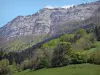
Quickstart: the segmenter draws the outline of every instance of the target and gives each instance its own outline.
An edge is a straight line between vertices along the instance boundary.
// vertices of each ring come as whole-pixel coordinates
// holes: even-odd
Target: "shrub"
[[[87,54],[86,53],[76,52],[78,53],[73,53],[71,56],[72,64],[76,64],[87,63],[87,62],[89,58]]]
[[[90,62],[89,60],[90,63],[99,64],[100,66],[100,51],[95,51],[97,52],[93,52],[90,56]]]
[[[8,60],[4,59],[3,58],[0,62],[0,75],[6,75],[6,74],[10,73],[9,62]]]
[[[74,41],[74,34],[66,34],[62,36],[61,35],[60,40],[62,42],[69,42],[73,43]]]
[[[19,64],[17,64],[16,68],[18,72],[22,71],[23,69],[23,67]]]
[[[86,35],[87,34],[85,30],[86,29],[80,29],[78,30],[77,30],[75,34],[74,39],[77,40]]]
[[[91,40],[90,35],[87,35],[83,37],[78,40],[77,43],[78,46],[85,50],[89,50],[90,48],[94,47],[94,45],[92,41]]]

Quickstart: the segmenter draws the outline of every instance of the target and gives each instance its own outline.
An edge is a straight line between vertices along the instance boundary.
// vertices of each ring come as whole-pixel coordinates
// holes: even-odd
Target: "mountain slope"
[[[36,13],[32,15],[24,16],[19,16],[14,19],[10,22],[5,25],[4,27],[0,28],[0,44],[1,42],[0,46],[2,47],[6,45],[7,45],[7,48],[6,49],[10,50],[14,49],[12,48],[15,42],[19,40],[25,43],[20,44],[22,43],[19,42],[17,43],[19,48],[15,48],[16,50],[21,49],[25,49],[25,48],[21,46],[23,45],[27,45],[29,42],[33,41],[33,44],[31,46],[41,41],[46,39],[47,38],[55,36],[60,34],[67,33],[71,33],[72,31],[82,27],[87,27],[85,28],[91,27],[91,22],[85,22],[88,20],[94,15],[94,12],[99,12],[97,11],[100,7],[100,1],[96,1],[98,2],[95,2],[84,4],[79,5],[71,7],[67,9],[61,8],[56,8],[52,9],[46,8],[42,9]],[[25,40],[29,39],[29,38],[33,38],[31,40],[25,41]],[[22,37],[26,38],[24,41],[21,39],[23,39]],[[29,46],[27,47],[26,48],[31,47]],[[27,38],[27,35],[29,37]],[[15,46],[17,46],[16,44]],[[93,25],[94,27],[94,24]]]

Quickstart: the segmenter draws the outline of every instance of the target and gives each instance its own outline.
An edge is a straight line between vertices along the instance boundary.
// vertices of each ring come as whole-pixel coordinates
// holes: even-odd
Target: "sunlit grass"
[[[81,64],[77,65],[72,65],[58,68],[54,68],[42,69],[35,71],[26,70],[15,74],[13,75],[100,75],[100,65],[86,64]]]

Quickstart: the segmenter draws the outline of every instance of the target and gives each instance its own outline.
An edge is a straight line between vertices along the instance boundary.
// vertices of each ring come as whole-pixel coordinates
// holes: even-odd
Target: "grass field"
[[[26,70],[18,73],[13,74],[16,75],[100,75],[100,65],[86,64],[80,64],[78,65],[72,65],[58,68],[54,68],[42,69],[35,71]]]

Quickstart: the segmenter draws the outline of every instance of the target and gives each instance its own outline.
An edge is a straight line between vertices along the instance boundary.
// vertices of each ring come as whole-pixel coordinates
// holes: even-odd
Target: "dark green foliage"
[[[7,53],[2,50],[4,49],[0,48],[0,60],[7,58]]]
[[[70,57],[68,55],[70,54],[71,50],[71,44],[68,42],[62,42],[58,43],[56,48],[54,50],[52,61],[52,65],[53,67],[57,67],[67,65],[70,63]]]
[[[4,56],[4,52],[1,48],[0,50],[0,60],[2,60]]]
[[[19,64],[26,58],[22,56],[26,55],[24,53],[22,54],[19,52],[9,52],[8,55],[7,59],[9,60],[10,64],[13,64],[11,63],[16,62],[18,64]]]
[[[41,59],[41,61],[40,65],[43,67],[49,67],[49,63],[47,58],[45,57]]]
[[[96,35],[98,41],[100,41],[100,26],[96,26],[94,31]]]
[[[43,56],[41,60],[41,65],[46,68],[51,67],[51,63],[53,54],[53,50],[49,48],[45,48],[41,50],[43,50]]]

